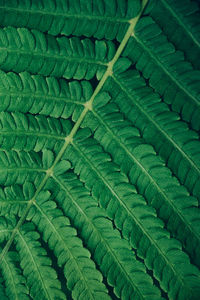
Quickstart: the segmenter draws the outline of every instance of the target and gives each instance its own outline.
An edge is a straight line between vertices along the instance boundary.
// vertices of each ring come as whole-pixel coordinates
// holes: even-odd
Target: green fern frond
[[[133,18],[139,13],[141,6],[141,2],[138,0],[132,1],[114,0],[110,1],[106,0],[100,0],[88,1],[84,0],[78,1],[71,0],[63,1],[50,1],[40,0],[36,2],[32,2],[28,0],[21,2],[16,0],[11,3],[7,3],[3,0],[1,0],[0,5],[1,24],[5,26],[11,25],[12,26],[22,27],[26,26],[31,29],[38,29],[43,32],[47,32],[52,35],[57,35],[61,34],[67,36],[72,34],[78,36],[83,35],[89,37],[93,36],[98,39],[106,38],[110,40],[116,38],[122,40],[128,27],[128,21]]]
[[[183,51],[188,59],[192,62],[194,67],[198,69],[200,66],[198,56],[199,58],[200,38],[200,24],[199,22],[200,16],[198,4],[193,1],[183,0],[174,1],[170,0],[164,0],[158,1],[154,0],[155,3],[152,10],[150,12],[152,16],[156,21],[161,26],[168,37],[174,44],[178,48]],[[165,22],[167,22],[168,26],[164,26]]]
[[[44,0],[0,0],[0,206],[0,299],[5,300],[29,299],[56,300],[62,299],[87,300],[118,299],[127,300],[140,299],[198,300],[200,293],[200,150],[199,130],[200,126],[200,72],[198,59],[200,54],[200,40],[199,5],[197,0]]]
[[[31,297],[34,299],[54,299],[58,298],[61,299],[65,299],[65,295],[61,291],[61,286],[59,280],[58,282],[56,271],[51,267],[52,263],[46,252],[42,247],[40,242],[38,240],[41,236],[36,232],[32,223],[27,223],[21,227],[16,237],[16,249],[18,250],[20,258],[20,264],[24,274],[27,278],[27,285],[29,288]]]
[[[24,150],[29,151],[33,150],[37,152],[47,148],[55,151],[61,147],[64,142],[65,137],[69,134],[71,127],[71,123],[67,120],[62,119],[61,121],[57,119],[40,115],[34,116],[31,114],[24,114],[16,112],[12,113],[2,112],[0,115],[1,121],[0,125],[2,134],[0,142],[2,149],[7,149]],[[15,130],[15,135],[13,134],[13,130]],[[37,137],[35,134],[37,131]]]
[[[1,171],[0,184],[6,186],[13,184],[23,184],[27,181],[31,181],[35,182],[35,186],[40,181],[43,175],[46,171],[41,164],[41,160],[39,155],[34,152],[29,152],[29,153],[22,151],[18,152],[18,151],[11,150],[9,151],[0,151],[0,173]]]
[[[136,260],[130,248],[125,240],[121,240],[119,233],[116,229],[113,229],[112,223],[105,216],[105,211],[97,206],[98,203],[91,197],[89,193],[77,179],[73,174],[64,173],[59,175],[52,176],[63,191],[57,195],[56,200],[63,208],[66,215],[69,216],[76,227],[81,237],[88,246],[104,276],[108,278],[109,284],[113,286],[118,297],[121,298],[125,293],[127,298],[133,296],[136,298],[155,297],[159,297],[159,291],[153,286],[150,278],[146,275],[146,271],[143,265]],[[136,277],[134,275],[135,272],[140,273],[140,276]],[[65,199],[67,195],[68,200],[66,203]]]
[[[134,37],[129,40],[129,44],[125,50],[123,55],[130,58],[135,65],[136,69],[143,73],[144,78],[148,79],[150,86],[163,97],[164,101],[171,106],[172,110],[180,113],[183,120],[188,121],[194,130],[199,130],[198,123],[194,119],[191,123],[193,112],[196,111],[196,118],[197,120],[200,110],[200,98],[199,94],[200,90],[199,88],[200,84],[200,70],[195,70],[190,62],[185,60],[184,53],[180,51],[176,51],[175,47],[169,42],[159,26],[149,17],[144,17],[138,23],[134,33]]]
[[[96,118],[96,124],[89,114],[85,119],[85,126],[91,127],[92,130],[95,130],[94,137],[103,145],[106,150],[110,152],[114,160],[129,177],[132,183],[136,185],[139,192],[144,195],[148,202],[159,211],[159,215],[165,222],[174,235],[179,238],[185,244],[189,234],[191,240],[185,247],[194,258],[198,266],[198,254],[200,250],[199,237],[199,231],[200,219],[198,207],[198,202],[196,198],[189,196],[188,192],[178,181],[164,165],[150,146],[145,144],[139,134],[139,131],[123,119],[123,115],[119,112],[118,108],[115,104],[111,103],[98,110],[94,109],[92,113]],[[182,227],[185,226],[184,233],[175,230]],[[119,125],[119,120],[121,120],[121,125]],[[124,161],[124,156],[128,159]],[[187,206],[189,202],[191,207]],[[194,246],[193,250],[191,245]]]
[[[11,252],[10,250],[3,259],[0,267],[2,274],[5,279],[6,294],[7,294],[10,299],[21,299],[26,300],[30,299],[28,295],[28,290],[26,286],[25,285],[25,279],[15,264],[15,263],[19,262],[19,259],[16,252]]]
[[[0,53],[1,55],[0,66],[2,70],[7,71],[21,72],[26,71],[30,72],[34,74],[39,74],[47,76],[51,75],[59,77],[80,79],[84,78],[88,80],[92,78],[96,74],[104,72],[107,64],[113,57],[115,50],[113,42],[99,41],[92,42],[88,39],[81,39],[77,37],[68,38],[64,37],[56,38],[50,35],[45,35],[39,31],[35,30],[29,30],[26,28],[21,28],[7,27],[0,30]]]
[[[64,274],[67,279],[67,286],[72,292],[72,297],[80,294],[87,299],[94,299],[95,295],[96,294],[104,299],[110,299],[106,294],[106,289],[102,283],[102,276],[96,269],[94,264],[90,259],[90,254],[88,250],[83,247],[81,241],[76,236],[76,231],[70,225],[69,219],[63,215],[61,211],[56,208],[55,202],[49,200],[49,193],[44,191],[39,194],[26,219],[30,219],[37,225],[38,229],[43,235],[44,240],[54,252],[54,253],[58,260],[58,265],[64,267]]]
[[[32,114],[40,114],[57,118],[61,117],[65,119],[69,118],[77,110],[81,110],[80,106],[89,100],[93,92],[91,84],[87,81],[71,81],[68,83],[63,79],[58,79],[54,77],[45,77],[38,75],[32,75],[27,72],[16,74],[12,72],[6,73],[1,71],[0,76],[0,96],[3,100],[0,105],[0,110],[3,111],[15,112],[17,111],[25,113],[29,112]]]
[[[140,130],[142,136],[146,142],[151,144],[166,162],[182,183],[186,185],[189,191],[199,198],[200,161],[199,148],[199,137],[198,133],[191,129],[186,123],[182,121],[177,113],[170,110],[166,104],[162,102],[158,94],[153,92],[151,88],[145,86],[145,81],[140,76],[138,72],[130,70],[119,74],[113,75],[113,81],[109,83],[114,100],[117,104],[123,113],[128,115],[128,119]],[[199,120],[194,115],[194,124],[198,125]],[[128,98],[127,104],[122,100],[125,96]],[[119,89],[117,93],[115,89]],[[149,104],[149,98],[151,101]]]

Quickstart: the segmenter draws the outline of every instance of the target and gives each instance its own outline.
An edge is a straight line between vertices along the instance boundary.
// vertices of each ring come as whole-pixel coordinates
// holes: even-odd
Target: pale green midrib
[[[173,264],[169,261],[165,254],[161,249],[157,243],[152,238],[148,233],[141,223],[133,214],[124,202],[120,198],[117,193],[113,190],[109,183],[108,184],[106,180],[100,173],[97,169],[88,158],[84,155],[82,151],[80,151],[78,147],[73,143],[73,147],[76,149],[80,156],[84,157],[88,164],[91,168],[97,175],[108,189],[109,189],[111,193],[119,202],[122,207],[126,210],[127,214],[131,216],[131,217],[135,222],[140,229],[146,236],[154,246],[161,255],[162,259],[166,262],[167,265],[169,265],[173,272],[175,276],[175,277],[179,278],[177,280],[181,281],[182,286],[184,286],[185,285],[183,279],[177,276],[177,272],[174,268]]]
[[[103,125],[106,129],[112,136],[114,140],[115,140],[126,153],[139,167],[142,171],[149,179],[149,180],[153,186],[155,186],[156,189],[161,196],[162,194],[162,198],[164,198],[164,202],[169,204],[172,208],[176,215],[178,215],[180,219],[185,226],[186,223],[188,228],[192,234],[197,240],[198,242],[200,239],[200,232],[199,235],[197,234],[196,229],[194,232],[194,228],[192,228],[189,222],[183,215],[181,210],[179,210],[179,209],[167,195],[159,186],[152,176],[149,173],[137,159],[128,149],[112,131],[104,121],[93,111],[94,114]]]
[[[2,167],[0,164],[0,173],[4,173],[12,171],[12,173],[15,169],[17,171],[21,171],[25,172],[23,171],[34,172],[43,173],[47,170],[44,169],[38,168],[33,168],[29,167],[31,168],[23,167],[13,166],[13,168],[10,167],[5,169],[5,167],[4,165],[2,170],[1,167]]]
[[[63,188],[66,193],[71,200],[74,205],[78,211],[82,212],[81,213],[90,225],[95,231],[95,235],[98,236],[101,241],[103,240],[104,244],[114,258],[114,259],[118,264],[118,265],[124,274],[125,272],[125,277],[128,278],[128,282],[131,282],[131,285],[134,287],[133,290],[136,289],[138,294],[139,296],[140,294],[141,299],[145,299],[144,298],[137,286],[134,282],[130,276],[127,272],[127,270],[126,270],[118,259],[115,253],[108,243],[106,239],[103,236],[92,222],[83,209],[78,204],[74,198],[72,194],[69,190],[66,185],[55,176],[53,176],[54,180],[59,184],[59,186]]]
[[[104,16],[98,15],[94,15],[80,14],[70,13],[72,14],[65,12],[66,13],[57,12],[35,9],[27,9],[16,7],[18,8],[12,7],[8,7],[0,6],[0,9],[4,9],[8,11],[10,10],[10,11],[27,13],[32,14],[30,13],[36,14],[40,14],[50,16],[62,17],[71,18],[85,19],[94,20],[114,22],[127,23],[129,22],[129,19],[124,17],[118,17],[108,16],[102,15]]]
[[[5,199],[2,199],[4,200],[0,199],[0,205],[5,203],[6,204],[10,203],[9,204],[9,205],[13,203],[20,204],[27,204],[28,203],[28,199],[27,201],[25,200],[15,200],[7,199],[9,200]]]
[[[18,222],[16,226],[13,230],[10,238],[7,242],[0,255],[0,264],[1,262],[4,258],[4,257],[8,251],[14,239],[25,219],[28,212],[32,205],[32,202],[29,201],[29,202],[26,207],[26,208],[22,214],[22,215]]]
[[[43,289],[47,297],[47,299],[54,300],[52,297],[51,298],[48,292],[48,288],[45,285],[44,280],[43,282],[43,277],[42,277],[38,266],[35,259],[34,258],[27,244],[19,230],[18,230],[17,234],[19,235],[29,254],[29,257],[30,255],[32,261],[37,273],[38,273],[40,280],[41,284],[42,282]]]
[[[137,107],[140,111],[149,121],[151,123],[156,127],[158,131],[160,131],[165,138],[170,141],[174,148],[178,150],[181,154],[189,163],[191,165],[192,169],[196,169],[195,170],[199,175],[200,177],[200,167],[198,167],[195,163],[183,150],[176,142],[175,140],[171,138],[167,132],[163,130],[161,126],[156,121],[156,119],[151,117],[149,112],[148,114],[136,98],[132,98],[134,97],[127,92],[127,91],[119,81],[113,74],[112,77],[114,80],[116,82],[131,101],[131,103]]]
[[[24,129],[24,131],[22,130],[15,130],[13,135],[13,131],[7,131],[9,130],[3,131],[1,128],[2,132],[1,130],[1,136],[8,136],[6,135],[11,136],[9,135],[14,136],[19,136],[17,135],[22,136],[20,135],[32,136],[36,138],[37,140],[37,137],[43,137],[49,139],[64,140],[65,140],[65,136],[64,136],[60,134],[56,134],[58,135],[44,133],[38,132],[30,132]]]
[[[85,283],[86,288],[90,291],[91,298],[95,300],[94,294],[93,296],[94,291],[91,290],[91,286],[89,285],[88,284],[86,278],[85,278],[83,270],[81,270],[79,265],[77,261],[72,252],[63,238],[57,230],[54,225],[49,218],[38,205],[35,201],[34,203],[35,207],[36,207],[43,217],[44,218],[45,218],[57,236],[58,238],[64,245],[69,254],[70,254],[71,258],[74,262],[77,267],[79,274],[80,272],[80,277],[82,277],[82,278]],[[78,238],[77,236],[76,238]],[[66,262],[65,263],[66,265]]]
[[[169,3],[168,4],[166,0],[161,0],[161,1],[166,8],[167,9],[168,9],[174,18],[177,19],[177,20],[181,27],[183,27],[183,28],[188,35],[192,40],[194,43],[195,44],[200,48],[200,41],[198,41],[198,40],[193,33],[193,32],[190,31],[188,25],[187,27],[187,23],[184,23],[182,19],[179,15],[179,13],[175,10],[172,9]]]
[[[19,49],[18,51],[18,48],[11,49],[6,47],[0,47],[0,52],[1,50],[19,55],[28,55],[29,57],[32,56],[33,58],[37,57],[45,59],[46,58],[55,59],[54,62],[54,67],[57,62],[57,60],[62,60],[64,64],[65,61],[70,62],[77,62],[78,64],[82,63],[86,63],[103,66],[106,67],[107,65],[106,61],[105,63],[94,59],[94,60],[88,58],[83,56],[84,57],[72,57],[68,55],[67,56],[63,54],[55,54],[53,53],[49,54],[46,52],[42,52],[41,49],[27,49],[29,50]],[[7,59],[7,56],[6,56],[4,61],[1,62],[1,65],[5,63]]]
[[[24,97],[37,98],[41,99],[43,98],[46,100],[50,100],[58,102],[70,103],[78,105],[84,105],[84,102],[81,102],[76,100],[70,99],[66,99],[66,97],[62,96],[55,96],[45,95],[45,93],[41,93],[41,94],[37,92],[33,91],[31,93],[29,92],[24,92],[23,90],[18,92],[13,92],[9,90],[1,90],[1,87],[0,90],[0,96],[4,96],[19,97]],[[86,100],[84,99],[84,101],[88,101]],[[29,112],[31,109],[30,107]]]
[[[191,95],[187,88],[185,88],[182,82],[177,78],[173,75],[174,71],[170,72],[160,60],[159,57],[154,54],[153,53],[143,42],[137,35],[134,35],[133,38],[134,39],[136,40],[138,44],[140,44],[147,53],[148,53],[151,58],[155,63],[170,79],[180,90],[184,92],[186,96],[194,102],[197,107],[200,107],[200,99],[196,98],[192,93]],[[192,89],[190,88],[188,89],[190,90]],[[189,71],[194,71],[192,70],[191,70]]]
[[[48,171],[48,172],[44,178],[41,182],[33,197],[29,202],[27,206],[13,231],[11,236],[0,255],[0,262],[8,251],[13,241],[18,230],[24,222],[26,218],[26,216],[34,202],[36,198],[45,185],[48,179],[51,175],[54,168],[64,153],[66,149],[71,142],[78,129],[89,109],[88,107],[85,107],[79,118],[72,129],[65,142],[65,143],[58,154],[52,166]],[[143,0],[141,10],[139,14],[134,19],[130,20],[130,25],[123,39],[112,60],[108,65],[107,69],[103,76],[99,82],[95,90],[88,103],[92,105],[94,99],[99,92],[102,88],[104,84],[107,79],[112,73],[112,68],[114,64],[117,60],[121,54],[127,43],[142,13],[144,8],[149,0]]]
[[[20,300],[20,298],[18,296],[15,283],[14,280],[12,271],[11,271],[9,263],[7,263],[6,259],[4,256],[3,261],[6,266],[6,270],[8,270],[10,274],[9,279],[10,277],[12,281],[12,285],[14,289],[15,299],[16,300]]]

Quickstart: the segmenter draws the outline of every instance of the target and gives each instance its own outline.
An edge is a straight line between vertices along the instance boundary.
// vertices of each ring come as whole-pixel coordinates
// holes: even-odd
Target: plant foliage
[[[163,299],[194,300],[200,298],[200,148],[199,134],[200,124],[200,18],[199,0],[5,0],[0,0],[0,172],[0,300],[44,300],[75,299],[80,300],[135,299],[158,300]]]

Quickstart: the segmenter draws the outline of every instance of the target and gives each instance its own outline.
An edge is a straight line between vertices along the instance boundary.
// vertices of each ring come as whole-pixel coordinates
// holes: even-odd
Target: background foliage
[[[199,140],[200,118],[200,17],[198,0],[0,0],[0,216],[0,299],[40,300],[71,299],[89,300],[124,299],[166,299],[191,300],[200,298],[200,216],[199,211],[200,189],[200,144]]]

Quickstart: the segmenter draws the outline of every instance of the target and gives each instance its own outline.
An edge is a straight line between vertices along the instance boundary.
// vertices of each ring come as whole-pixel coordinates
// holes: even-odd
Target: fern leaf
[[[15,224],[15,221],[10,218],[9,219],[4,217],[1,217],[0,220],[0,241],[1,243],[10,238],[11,233],[13,228]]]
[[[194,67],[199,69],[200,66],[198,56],[199,58],[200,42],[200,34],[199,36],[200,29],[200,25],[199,21],[200,17],[198,4],[193,1],[183,0],[185,1],[179,1],[164,0],[160,1],[153,1],[156,3],[153,7],[150,12],[152,16],[160,26],[161,26],[168,37],[177,47],[185,53],[187,58],[193,63]],[[165,22],[167,22],[168,26],[164,26]]]
[[[21,28],[7,27],[9,28],[0,29],[0,39],[1,55],[0,66],[2,70],[20,72],[27,71],[32,73],[36,73],[47,76],[50,75],[58,77],[81,79],[90,79],[94,76],[96,72],[101,73],[104,71],[108,61],[112,59],[115,49],[113,42],[96,41],[94,44],[88,39],[82,39],[73,37],[69,39],[65,37],[57,38],[50,35],[46,36],[41,32],[34,30],[29,30],[25,28]]]
[[[52,263],[44,250],[38,240],[40,236],[35,231],[33,224],[26,223],[21,229],[16,237],[16,247],[19,253],[21,263],[21,267],[23,270],[24,276],[27,277],[27,284],[30,290],[30,294],[33,299],[66,299],[64,294],[60,290],[60,283],[57,279],[57,275],[54,269],[51,267]]]
[[[53,177],[63,190],[56,198],[58,202],[63,208],[65,213],[72,221],[81,236],[91,252],[103,275],[107,278],[108,284],[114,287],[116,295],[121,299],[127,299],[133,297],[136,299],[152,297],[159,299],[159,291],[153,286],[150,278],[146,275],[146,271],[142,264],[137,262],[130,248],[126,242],[121,240],[120,236],[117,230],[113,230],[112,223],[105,218],[105,211],[99,208],[95,199],[91,198],[89,193],[77,179],[73,174],[64,173],[60,175],[53,175]],[[139,273],[137,277],[134,276],[135,272]],[[65,201],[65,197],[67,197],[67,201]]]
[[[148,268],[153,269],[155,257],[157,257],[160,267],[159,271],[155,268],[155,277],[161,281],[161,287],[166,291],[168,291],[171,298],[175,298],[176,293],[181,289],[184,295],[191,295],[194,286],[193,297],[196,297],[199,292],[197,286],[199,286],[200,274],[193,266],[189,264],[189,259],[181,249],[181,245],[175,240],[169,238],[169,233],[163,230],[164,224],[156,218],[155,212],[149,205],[147,208],[145,200],[136,194],[134,200],[134,191],[129,184],[126,176],[119,173],[119,167],[108,161],[106,153],[104,160],[101,147],[92,139],[85,139],[77,145],[73,144],[73,148],[69,147],[64,157],[70,160],[73,164],[75,173],[80,174],[81,180],[85,182],[87,186],[95,197],[99,200],[100,204],[106,209],[110,218],[114,219],[116,226],[123,231],[125,238],[129,238],[132,246],[138,248],[138,253],[142,258],[146,260],[146,264]],[[174,285],[169,288],[169,281],[173,279],[175,283],[178,277],[180,280],[175,289]],[[188,271],[191,272],[193,280],[184,283],[184,281],[189,275]],[[162,239],[165,246],[168,245],[168,251],[163,254],[162,245]],[[100,162],[95,159],[101,153],[102,158]],[[176,249],[173,256],[169,254],[172,249]],[[130,220],[127,225],[123,224],[126,220]],[[164,274],[164,267],[169,271]],[[129,190],[133,193],[131,198]],[[104,194],[99,192],[104,189]],[[156,256],[151,256],[152,252]],[[150,257],[146,256],[148,252]],[[182,268],[179,267],[182,263]]]
[[[189,127],[184,122],[180,121],[180,117],[175,113],[169,110],[169,108],[161,101],[160,97],[149,88],[145,87],[145,83],[136,71],[127,71],[115,76],[114,74],[113,79],[114,79],[112,88],[113,92],[112,95],[122,112],[128,114],[128,118],[138,127],[142,134],[143,138],[155,148],[167,163],[168,165],[180,180],[182,184],[186,185],[190,192],[199,198],[200,158],[198,148],[199,150],[199,136],[195,131],[189,130]],[[121,94],[116,97],[115,89],[120,87]],[[121,100],[125,97],[129,97],[129,103],[127,104]],[[135,90],[134,93],[132,87],[130,88],[134,81]],[[151,104],[149,106],[149,99],[152,98]],[[181,165],[176,163],[181,161]]]
[[[37,202],[35,202],[27,217],[27,218],[32,220],[38,228],[43,234],[44,239],[48,244],[51,250],[53,250],[58,260],[58,264],[64,267],[64,273],[67,279],[67,287],[72,291],[72,295],[76,298],[80,297],[80,299],[96,299],[95,297],[109,299],[104,286],[101,282],[102,278],[100,274],[96,269],[94,264],[90,260],[90,255],[89,251],[83,248],[81,241],[77,238],[75,229],[72,228],[68,219],[64,217],[61,211],[56,208],[56,204],[52,201],[48,201],[50,194],[46,191],[38,195]]]
[[[129,177],[131,182],[135,184],[140,194],[145,196],[148,202],[158,211],[158,215],[164,220],[169,230],[179,239],[183,242],[188,252],[198,265],[200,264],[198,254],[200,250],[200,234],[199,229],[200,219],[197,199],[190,197],[187,190],[182,186],[180,186],[178,181],[171,175],[169,171],[158,158],[152,148],[142,143],[138,136],[138,132],[136,132],[136,138],[134,138],[134,128],[126,126],[124,121],[121,126],[119,126],[120,118],[116,118],[116,113],[111,114],[112,109],[108,109],[105,111],[109,111],[109,121],[102,123],[106,123],[106,127],[98,127],[94,136],[99,140],[106,150],[110,152],[114,160]],[[81,149],[74,143],[75,149],[79,152],[79,156],[82,156],[82,153],[86,151],[87,145],[87,141],[80,143]],[[106,113],[104,116],[104,120],[108,119]],[[92,143],[92,141],[88,139],[88,143]],[[87,159],[91,162],[91,157]],[[184,227],[184,232],[180,229]],[[124,161],[124,156],[127,159]]]
[[[176,51],[174,46],[170,43],[168,41],[165,35],[163,35],[162,31],[154,21],[149,17],[145,17],[140,20],[134,34],[134,35],[124,53],[124,55],[130,58],[136,64],[136,68],[143,73],[145,78],[149,79],[149,84],[161,95],[166,103],[171,105],[172,109],[179,112],[184,120],[189,121],[194,110],[197,110],[199,115],[199,82],[200,70],[194,70],[191,64],[187,61],[185,61],[184,54],[180,51]],[[200,130],[193,122],[191,124],[195,130]],[[186,111],[188,106],[190,107],[190,112]]]
[[[1,0],[0,5],[1,24],[6,26],[10,25],[20,27],[26,26],[31,29],[34,28],[55,35],[61,34],[66,35],[78,35],[76,36],[84,35],[88,37],[94,36],[95,38],[102,39],[102,38],[111,39],[116,38],[121,41],[127,29],[128,21],[136,16],[140,10],[141,4],[139,0],[133,1],[128,0],[127,2],[114,0],[110,1],[100,0],[91,1],[81,0],[80,2],[71,0],[69,1],[47,1],[41,0],[33,4],[29,1],[19,2],[15,1],[10,5]]]
[[[31,75],[27,72],[19,73],[19,75],[12,72],[6,73],[1,71],[0,76],[1,80],[0,85],[0,95],[1,99],[0,106],[1,111],[15,112],[18,111],[23,113],[40,114],[57,118],[61,117],[65,119],[69,118],[72,115],[81,112],[81,106],[90,99],[92,92],[91,84],[87,81],[72,81],[68,83],[62,79],[57,79],[53,77],[46,77],[38,75]]]
[[[40,157],[39,155],[35,155],[36,153],[32,152],[34,153],[19,152],[12,150],[8,151],[0,151],[0,170],[1,174],[0,181],[1,185],[5,185],[5,186],[13,184],[23,184],[27,181],[29,181],[33,182],[37,186],[42,177],[45,172],[45,171],[39,163],[41,162]]]
[[[198,0],[44,0],[0,0],[0,206],[0,299],[5,300],[25,299],[122,300],[148,299],[198,300],[200,293],[200,204],[200,146],[199,132],[200,128],[199,47],[199,9]]]
[[[1,121],[0,125],[2,134],[0,142],[2,148],[7,150],[12,149],[29,151],[33,150],[37,152],[41,151],[44,149],[51,149],[57,152],[62,146],[64,142],[65,137],[69,134],[71,127],[71,123],[67,120],[62,119],[60,120],[54,118],[42,116],[43,115],[33,116],[32,114],[12,113],[2,112],[0,115]],[[13,135],[13,130],[15,130],[15,135]]]
[[[0,268],[2,272],[2,276],[5,278],[6,294],[9,299],[17,299],[15,300],[21,299],[26,300],[30,299],[28,295],[30,293],[29,292],[26,286],[26,281],[25,279],[18,268],[17,269],[16,263],[19,262],[19,259],[16,252],[9,252],[4,257],[1,263],[1,264]]]
[[[23,210],[27,205],[27,199],[24,198],[23,190],[22,185],[14,184],[13,185],[7,186],[3,189],[1,187],[0,194],[1,194],[0,199],[0,212],[1,216],[9,216],[10,219],[12,215],[13,215],[15,220],[17,214],[21,215]],[[6,232],[5,229],[6,225],[1,233],[5,233],[5,240],[8,240],[13,230],[13,225],[11,228],[8,223]]]

